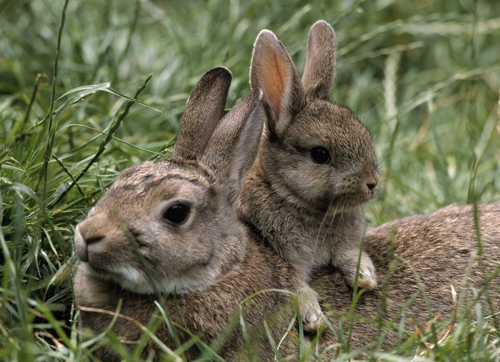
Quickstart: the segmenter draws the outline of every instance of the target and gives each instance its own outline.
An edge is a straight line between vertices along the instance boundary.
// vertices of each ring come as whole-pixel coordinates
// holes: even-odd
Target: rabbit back
[[[387,350],[393,347],[398,339],[398,326],[403,322],[407,333],[405,339],[415,332],[418,326],[422,331],[437,316],[442,323],[437,335],[442,336],[448,328],[456,306],[451,291],[453,286],[459,296],[458,317],[468,313],[471,322],[475,318],[473,302],[477,291],[481,296],[480,300],[483,316],[500,312],[500,229],[497,222],[500,216],[500,204],[486,204],[478,206],[480,230],[476,234],[473,206],[451,205],[429,214],[411,216],[393,221],[368,231],[364,247],[371,257],[377,269],[379,288],[363,294],[354,311],[363,318],[370,318],[371,322],[355,321],[352,326],[353,330],[351,348],[355,349],[377,340],[381,333],[396,328],[382,340],[382,349]],[[312,284],[319,293],[322,306],[334,327],[341,321],[337,316],[348,311],[352,302],[352,289],[346,285],[340,273],[324,268],[314,274]],[[321,339],[321,345],[325,347],[339,340],[335,334],[328,330]],[[482,258],[478,254],[478,234],[481,238]]]

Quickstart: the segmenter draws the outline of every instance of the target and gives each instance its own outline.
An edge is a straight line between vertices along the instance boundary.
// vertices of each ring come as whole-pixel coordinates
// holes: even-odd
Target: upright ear
[[[257,154],[262,132],[265,117],[261,103],[262,93],[260,89],[254,89],[246,96],[234,107],[224,117],[219,123],[208,144],[202,158],[202,162],[212,169],[220,181],[228,184],[229,190],[229,199],[231,203],[235,200],[241,188],[245,177],[252,166]]]
[[[255,42],[251,61],[250,80],[252,88],[262,88],[263,96],[262,102],[268,117],[268,123],[270,130],[281,137],[289,125],[292,119],[303,107],[305,103],[304,92],[300,83],[298,74],[291,57],[282,43],[275,34],[268,30],[262,30],[259,34]]]
[[[326,100],[330,100],[335,75],[336,65],[336,37],[333,29],[329,24],[322,20],[315,23],[311,28],[309,32],[306,53],[306,63],[304,73],[302,79],[302,85],[306,93],[306,97],[311,98],[318,98]]]
[[[222,67],[218,67],[210,70],[200,79],[192,91],[187,102],[186,109],[181,124],[172,156],[179,156],[188,159],[195,159],[202,156],[210,138],[219,121],[223,116],[225,104],[232,77],[231,72],[226,68]]]

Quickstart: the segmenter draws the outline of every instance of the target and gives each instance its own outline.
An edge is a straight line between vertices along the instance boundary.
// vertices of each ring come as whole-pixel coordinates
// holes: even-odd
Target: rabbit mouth
[[[346,212],[360,207],[367,202],[373,199],[375,196],[364,196],[357,194],[345,194],[343,195],[338,195],[330,199],[325,199],[321,205],[316,209],[320,214],[332,216]]]
[[[102,280],[110,280],[114,281],[114,279],[110,276],[110,272],[102,268],[91,265],[90,262],[86,261],[80,261],[79,264],[82,268],[84,273],[89,276],[95,278]]]
[[[337,195],[330,199],[326,199],[320,210],[321,212],[331,214],[335,214],[361,206],[364,203],[370,200],[373,197],[364,197],[357,194],[349,193],[345,193],[347,194]]]
[[[84,270],[87,274],[100,279],[114,282],[122,288],[137,294],[151,294],[154,290],[149,280],[138,270],[130,266],[125,266],[113,268],[105,268],[93,265],[87,262],[83,262]]]

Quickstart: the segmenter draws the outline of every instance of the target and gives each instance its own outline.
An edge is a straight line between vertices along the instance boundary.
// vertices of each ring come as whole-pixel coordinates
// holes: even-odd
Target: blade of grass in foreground
[[[46,214],[45,205],[45,201],[47,198],[47,189],[48,165],[52,151],[55,132],[55,128],[53,125],[54,115],[55,97],[58,73],[58,67],[63,31],[66,19],[66,11],[68,6],[69,0],[65,0],[63,7],[61,22],[58,33],[56,51],[54,63],[53,73],[52,88],[50,104],[48,115],[48,136],[43,165],[41,170],[42,172],[41,179],[43,179],[43,195],[42,214]]]
[[[147,84],[152,78],[152,74],[150,74],[143,83],[138,89],[132,100],[128,101],[123,111],[110,126],[105,139],[103,140],[94,156],[87,165],[75,179],[71,183],[65,191],[63,192],[56,198],[50,202],[49,206],[52,206],[56,204],[68,193],[71,188],[75,186],[78,182],[87,172],[92,166],[99,158],[105,150],[106,146],[112,139],[114,134],[120,126],[120,125],[124,118],[128,115],[131,108],[135,102],[135,100],[139,95],[145,88]]]

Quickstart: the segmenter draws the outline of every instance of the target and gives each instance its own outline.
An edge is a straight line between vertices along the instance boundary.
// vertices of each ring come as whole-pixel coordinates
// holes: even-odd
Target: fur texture
[[[500,204],[479,206],[480,232],[484,257],[473,262],[468,277],[467,270],[477,247],[472,206],[453,205],[426,215],[418,215],[391,222],[369,231],[366,236],[366,250],[371,254],[378,271],[379,285],[386,285],[372,292],[363,294],[354,311],[358,315],[375,320],[371,324],[360,320],[353,323],[351,349],[359,348],[376,340],[380,335],[379,326],[389,323],[400,324],[404,310],[406,331],[410,335],[415,332],[415,325],[423,326],[437,315],[444,321],[449,320],[453,314],[454,304],[450,292],[452,286],[466,297],[458,312],[459,316],[470,309],[474,289],[490,296],[490,304],[481,298],[483,315],[500,312],[500,231],[496,225],[500,215]],[[162,300],[169,311],[171,320],[182,325],[208,343],[223,334],[229,336],[217,351],[225,359],[238,361],[250,358],[238,325],[235,321],[242,300],[257,291],[274,288],[291,289],[295,285],[290,279],[290,270],[273,251],[265,247],[255,233],[249,233],[244,260],[236,263],[217,284],[202,291],[166,296]],[[75,297],[79,306],[115,311],[121,298],[123,303],[120,312],[146,325],[156,310],[154,295],[132,293],[115,283],[86,274],[80,266],[74,280]],[[274,361],[274,355],[262,331],[262,320],[269,320],[275,342],[282,337],[293,314],[285,293],[266,292],[246,303],[244,310],[248,329],[253,331],[252,351],[262,361]],[[346,283],[341,273],[328,267],[323,267],[313,274],[312,284],[319,293],[322,308],[335,328],[339,321],[335,315],[348,310],[352,302],[352,290]],[[81,327],[98,332],[104,331],[111,322],[111,317],[102,313],[81,311]],[[119,318],[113,326],[113,331],[124,340],[131,342],[137,341],[142,332],[135,324]],[[157,338],[172,348],[177,345],[163,323],[156,331]],[[286,338],[280,349],[282,355],[297,356],[298,350],[292,338]],[[337,336],[326,330],[319,341],[319,352],[338,341]],[[392,331],[383,340],[382,351],[392,347],[399,336]],[[201,352],[196,348],[190,348],[185,357],[192,359]],[[103,349],[100,356],[106,361],[117,357]],[[176,330],[182,343],[190,338],[180,330]],[[449,326],[446,322],[437,332],[440,337]],[[158,348],[151,342],[145,349],[149,352]],[[485,281],[491,278],[488,289],[482,291]]]
[[[416,332],[416,326],[425,331],[427,324],[437,316],[443,324],[439,329],[436,325],[438,338],[442,336],[449,327],[455,305],[451,292],[452,285],[464,303],[459,302],[458,316],[469,313],[473,322],[475,316],[474,291],[479,292],[483,316],[500,312],[500,230],[497,223],[500,218],[500,204],[488,204],[478,206],[480,230],[476,233],[473,206],[451,205],[429,214],[412,216],[394,221],[367,231],[365,249],[370,254],[377,269],[379,285],[377,289],[362,296],[354,311],[363,317],[372,319],[375,323],[354,322],[351,347],[355,349],[374,341],[381,336],[380,328],[393,323],[397,331],[401,321],[406,326],[404,339]],[[329,314],[333,311],[347,312],[352,302],[352,294],[338,271],[331,275],[331,270],[322,269],[315,273],[312,284],[319,293],[322,305],[332,324],[337,325],[338,319]],[[383,340],[381,349],[386,350],[392,347],[399,337],[396,332],[390,332]],[[331,333],[326,333],[319,343],[323,348],[337,340]],[[481,238],[482,256],[478,256],[478,234]],[[489,320],[498,326],[500,322],[498,315]]]
[[[190,335],[184,332],[188,330],[209,345],[215,341],[223,338],[219,346],[212,345],[216,352],[228,361],[241,361],[250,360],[252,355],[260,361],[274,361],[274,355],[265,332],[263,321],[267,323],[275,341],[281,340],[287,333],[287,328],[293,315],[292,300],[288,293],[276,291],[262,292],[245,302],[240,312],[243,301],[259,291],[273,289],[289,290],[295,288],[290,280],[287,267],[272,250],[263,246],[261,242],[254,240],[246,244],[244,260],[237,261],[220,275],[218,283],[203,290],[179,294],[163,294],[159,301],[154,294],[140,294],[131,292],[122,285],[86,273],[80,265],[74,278],[74,293],[78,307],[94,308],[94,312],[84,309],[80,311],[80,329],[99,333],[104,331],[111,325],[112,317],[97,310],[115,311],[121,301],[120,314],[129,317],[146,326],[150,323],[154,315],[159,315],[155,300],[167,309],[171,321],[181,327],[175,327],[175,332],[181,345],[190,340]],[[133,348],[143,333],[137,325],[123,318],[118,318],[112,328],[113,332]],[[173,350],[178,346],[172,334],[165,323],[161,323],[155,333],[157,338]],[[284,341],[280,351],[285,356],[297,355],[298,349],[290,335]],[[102,349],[97,352],[97,357],[106,361],[120,361],[119,357],[111,350]],[[156,353],[156,360],[162,360],[160,348],[151,341],[146,347],[143,354]],[[186,351],[185,356],[189,361],[200,355],[201,351],[194,345]],[[250,335],[249,344],[245,343],[240,323],[241,316]],[[241,241],[248,240],[254,237],[242,230]],[[161,272],[161,268],[154,268],[154,273]]]

